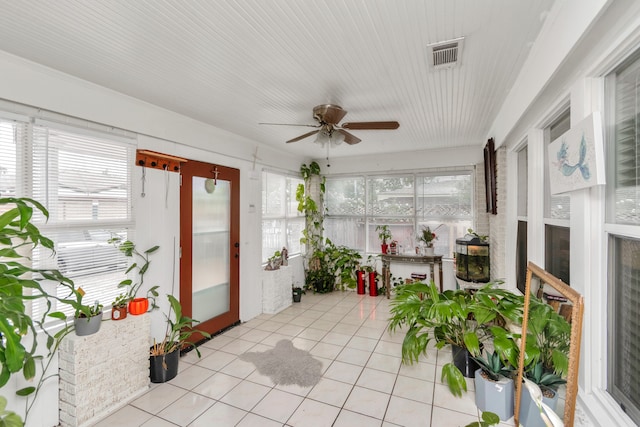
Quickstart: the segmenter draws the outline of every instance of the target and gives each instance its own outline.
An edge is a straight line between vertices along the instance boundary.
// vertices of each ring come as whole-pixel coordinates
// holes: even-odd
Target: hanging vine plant
[[[305,255],[306,271],[316,272],[323,269],[322,262],[324,258],[323,247],[324,249],[323,233],[324,229],[323,224],[323,203],[324,199],[326,178],[320,175],[320,167],[317,162],[313,162],[308,165],[304,164],[299,169],[305,184],[299,184],[296,191],[296,199],[298,203],[298,211],[305,214],[305,227],[302,232],[303,236],[300,240],[301,244],[305,246],[306,250]],[[314,274],[307,274],[307,282]],[[314,286],[310,283],[306,283],[308,288]]]

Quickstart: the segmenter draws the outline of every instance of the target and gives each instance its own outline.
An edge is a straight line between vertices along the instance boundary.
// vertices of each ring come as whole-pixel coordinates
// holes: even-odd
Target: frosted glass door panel
[[[229,259],[230,237],[230,186],[228,181],[218,180],[216,186],[212,185],[213,181],[200,177],[194,176],[192,195],[193,204],[192,231],[192,317],[202,322],[229,311],[230,307],[230,266]]]

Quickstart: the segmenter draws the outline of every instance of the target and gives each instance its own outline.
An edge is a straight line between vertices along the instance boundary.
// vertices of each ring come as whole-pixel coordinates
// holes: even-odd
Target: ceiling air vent
[[[445,68],[450,68],[458,65],[460,61],[464,38],[464,37],[428,45],[429,53],[429,61],[431,66],[438,69]]]

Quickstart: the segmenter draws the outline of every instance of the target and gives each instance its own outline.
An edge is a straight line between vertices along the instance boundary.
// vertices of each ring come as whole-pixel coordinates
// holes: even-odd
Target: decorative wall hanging
[[[550,144],[548,148],[549,173],[550,191],[553,195],[566,192],[605,184],[603,141],[602,125],[600,114],[596,112],[581,121]]]

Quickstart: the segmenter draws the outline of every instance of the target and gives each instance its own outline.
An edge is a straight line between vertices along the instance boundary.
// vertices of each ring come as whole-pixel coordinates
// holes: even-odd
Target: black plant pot
[[[471,378],[475,378],[475,372],[480,368],[479,366],[472,357],[468,350],[464,348],[452,345],[452,352],[453,362],[456,367],[461,371],[464,377]]]
[[[300,289],[294,289],[293,292],[293,302],[301,302],[302,290]]]
[[[150,356],[150,378],[152,383],[163,383],[172,379],[177,376],[180,353],[179,349],[176,349],[169,354],[158,356]]]

